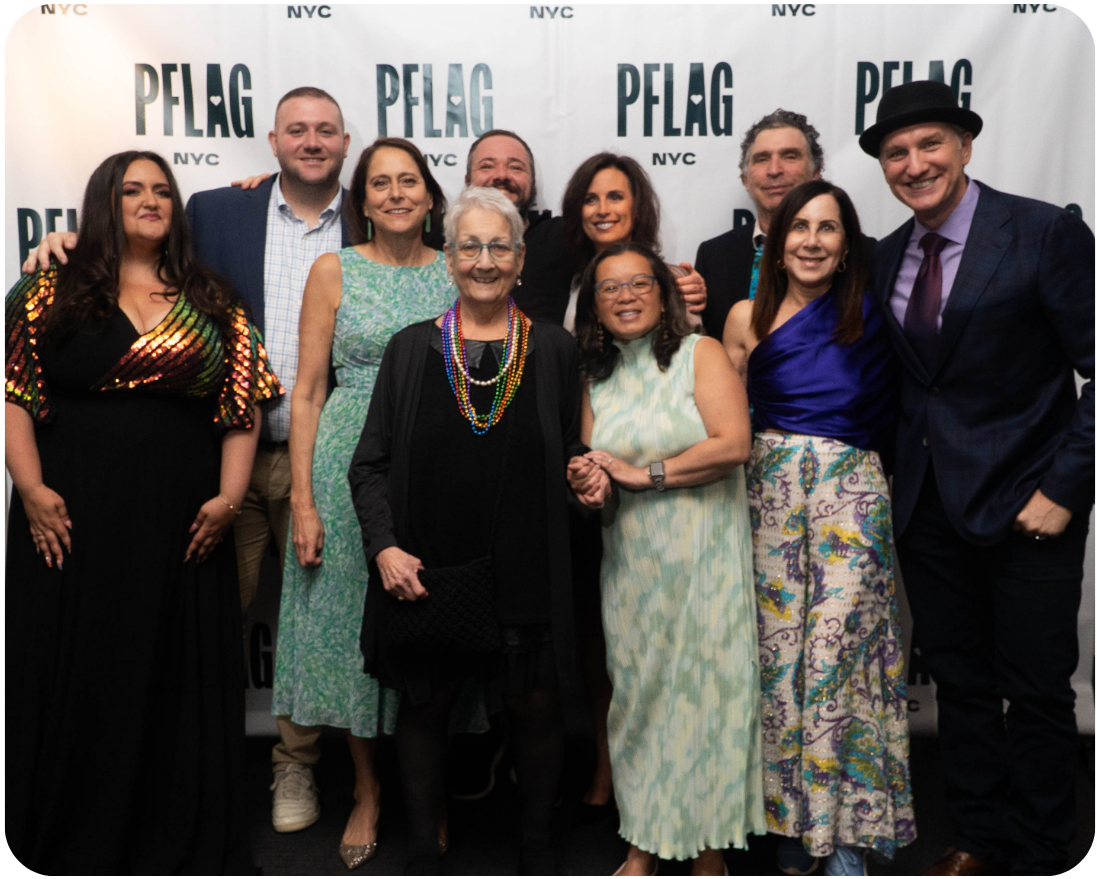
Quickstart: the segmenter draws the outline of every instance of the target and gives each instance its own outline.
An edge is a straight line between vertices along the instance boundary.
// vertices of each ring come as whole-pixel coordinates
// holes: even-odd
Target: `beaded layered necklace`
[[[479,380],[471,376],[461,322],[460,299],[443,316],[442,328],[443,350],[447,376],[463,416],[469,420],[475,434],[482,435],[501,420],[506,408],[512,401],[519,386],[525,365],[530,328],[530,321],[518,308],[508,295],[508,325],[500,371],[493,379]],[[471,385],[495,388],[491,410],[486,414],[478,414],[473,407],[470,390]]]

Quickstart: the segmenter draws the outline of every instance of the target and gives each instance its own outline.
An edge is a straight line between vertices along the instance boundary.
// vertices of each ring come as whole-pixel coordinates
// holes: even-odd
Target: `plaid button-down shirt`
[[[264,258],[264,343],[273,369],[287,393],[269,402],[263,409],[262,438],[274,441],[288,440],[290,419],[290,395],[295,384],[298,355],[298,323],[306,280],[313,263],[322,254],[339,251],[342,247],[341,188],[332,201],[321,213],[318,225],[310,230],[305,221],[297,217],[283,196],[280,176],[273,188],[268,209]]]

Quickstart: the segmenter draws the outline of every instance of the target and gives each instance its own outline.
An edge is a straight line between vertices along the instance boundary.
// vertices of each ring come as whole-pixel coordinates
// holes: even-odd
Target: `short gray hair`
[[[746,133],[741,144],[741,154],[739,169],[742,174],[746,172],[748,156],[755,140],[759,133],[764,130],[789,127],[801,131],[805,138],[813,171],[821,173],[824,168],[824,157],[823,150],[818,140],[818,132],[808,121],[805,115],[780,108],[756,121]]]
[[[451,248],[456,244],[457,228],[460,220],[469,210],[478,209],[493,211],[503,216],[511,227],[512,239],[515,244],[521,244],[523,240],[524,223],[515,205],[501,192],[495,188],[467,186],[461,193],[444,217],[444,225],[445,241]]]

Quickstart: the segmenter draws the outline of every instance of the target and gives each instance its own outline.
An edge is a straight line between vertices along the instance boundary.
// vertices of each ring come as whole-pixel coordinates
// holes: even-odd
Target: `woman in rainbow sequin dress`
[[[411,828],[412,872],[439,870],[438,820],[444,797],[442,768],[449,712],[467,678],[479,679],[508,712],[522,807],[521,868],[524,873],[556,873],[549,832],[563,761],[563,731],[558,692],[574,680],[574,637],[571,601],[565,462],[580,451],[578,366],[573,338],[558,326],[530,322],[509,296],[524,262],[523,223],[512,203],[496,189],[468,188],[445,216],[447,264],[458,289],[458,300],[441,318],[414,324],[393,336],[382,360],[366,423],[350,466],[349,479],[371,573],[362,630],[362,653],[367,671],[402,693],[396,730],[402,785]],[[445,644],[439,632],[410,646],[393,638],[398,613],[429,614],[438,594],[425,588],[419,577],[480,562],[490,555],[494,572],[462,586],[463,597],[478,585],[482,612],[470,615],[468,601],[458,601],[445,634],[457,638],[495,628],[495,638],[484,636],[478,651]]]
[[[67,266],[23,277],[8,294],[6,306],[6,461],[16,489],[9,518],[6,609],[7,840],[23,864],[43,874],[252,872],[243,799],[243,715],[241,624],[231,525],[247,487],[258,434],[259,402],[282,393],[257,336],[234,297],[194,261],[178,189],[166,162],[155,153],[129,152],[109,157],[93,173],[85,193],[79,240]]]

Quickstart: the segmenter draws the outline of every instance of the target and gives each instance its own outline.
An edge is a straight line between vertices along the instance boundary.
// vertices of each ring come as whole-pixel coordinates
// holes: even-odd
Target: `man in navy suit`
[[[292,90],[279,101],[268,139],[281,170],[252,191],[229,187],[195,193],[185,206],[198,259],[228,279],[249,308],[253,321],[261,331],[273,368],[288,393],[272,406],[265,406],[262,433],[249,489],[235,528],[242,605],[245,611],[256,593],[261,561],[273,535],[280,562],[285,558],[290,509],[290,466],[288,450],[290,397],[296,374],[298,317],[309,269],[318,256],[350,245],[342,208],[348,201],[338,179],[350,144],[339,106],[332,97],[320,89],[305,87]],[[272,754],[274,773],[272,823],[278,832],[301,830],[319,819],[319,804],[311,766],[318,761],[321,727],[304,727],[287,717],[278,717],[280,740]]]
[[[1071,676],[1078,662],[1077,623],[1084,553],[1094,489],[1094,235],[1078,217],[1047,203],[999,192],[963,173],[983,120],[959,106],[948,85],[925,81],[895,86],[880,99],[876,122],[859,140],[864,151],[878,158],[891,191],[915,216],[877,245],[875,283],[904,370],[894,485],[894,534],[921,654],[937,685],[938,722],[947,798],[956,826],[955,846],[927,872],[933,875],[971,875],[990,872],[1053,873],[1065,870],[1067,847],[1073,837],[1078,746]],[[1075,371],[1086,380],[1079,397]]]

